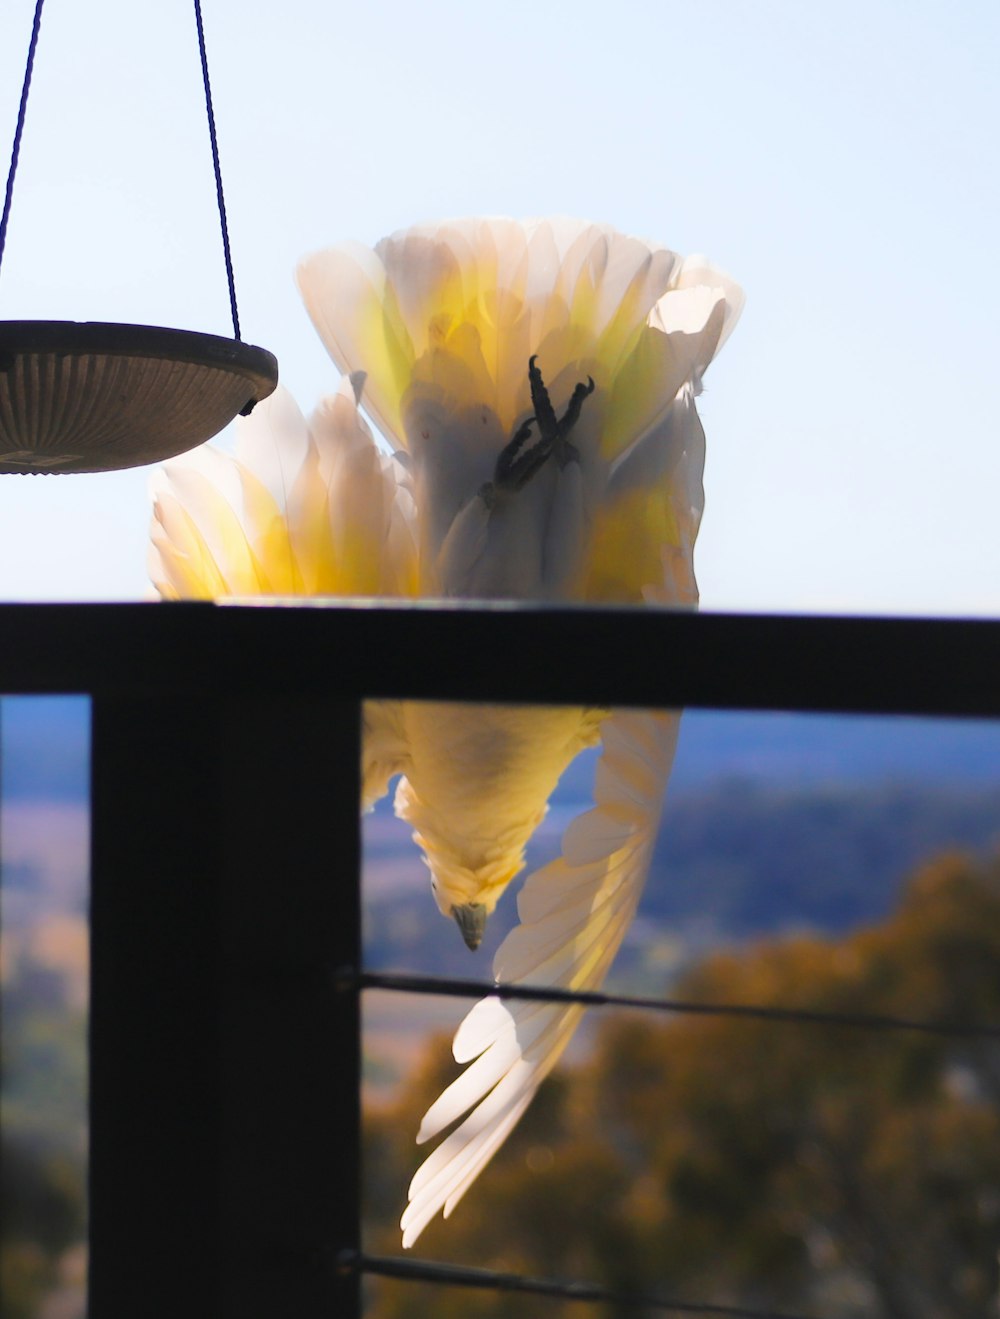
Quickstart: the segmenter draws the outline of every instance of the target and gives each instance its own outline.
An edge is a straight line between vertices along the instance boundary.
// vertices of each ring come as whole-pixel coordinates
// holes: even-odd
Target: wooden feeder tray
[[[267,350],[228,338],[168,328],[92,322],[2,321],[0,325],[0,473],[73,473],[117,470],[162,461],[203,443],[274,391],[278,379],[277,359]]]

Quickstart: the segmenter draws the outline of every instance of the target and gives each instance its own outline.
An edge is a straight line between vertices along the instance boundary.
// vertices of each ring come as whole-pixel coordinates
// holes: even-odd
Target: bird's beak
[[[462,905],[453,905],[452,913],[458,925],[465,943],[470,950],[477,949],[483,937],[488,913],[485,905],[480,903],[470,903]]]

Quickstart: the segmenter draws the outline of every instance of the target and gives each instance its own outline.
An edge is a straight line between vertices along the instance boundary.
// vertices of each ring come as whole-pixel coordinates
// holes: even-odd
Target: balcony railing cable
[[[754,1019],[778,1023],[827,1026],[882,1031],[912,1031],[947,1037],[1000,1039],[1000,1024],[973,1022],[939,1021],[857,1012],[842,1012],[770,1005],[707,1003],[592,991],[581,991],[517,984],[492,984],[470,980],[387,972],[363,972],[353,980],[358,988],[424,995],[435,995],[465,998],[496,997],[502,999],[570,1003],[593,1007],[615,1007],[680,1014]]]
[[[519,1293],[574,1301],[609,1304],[616,1307],[671,1314],[705,1316],[709,1319],[810,1319],[802,1314],[719,1303],[685,1301],[646,1294],[622,1293],[591,1283],[540,1278],[442,1263],[359,1254],[343,1258],[342,1265],[366,1274],[427,1283],[505,1293]]]

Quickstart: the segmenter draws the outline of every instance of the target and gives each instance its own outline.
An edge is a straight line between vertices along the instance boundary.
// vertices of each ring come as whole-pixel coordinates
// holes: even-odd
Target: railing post
[[[220,1107],[219,934],[222,836],[217,824],[220,783],[218,712],[209,703],[162,696],[150,699],[102,697],[92,702],[92,805],[90,1076],[90,1248],[89,1314],[110,1319],[218,1312],[218,1140]]]
[[[359,1315],[359,1278],[339,1257],[359,1250],[360,1178],[360,1017],[357,987],[350,978],[360,965],[359,704],[314,697],[280,697],[264,701],[241,698],[227,704],[225,732],[227,753],[223,809],[226,854],[223,935],[223,1081],[222,1184],[223,1256],[226,1261],[222,1313],[228,1319],[341,1319]]]
[[[358,801],[359,721],[357,703],[259,694],[200,700],[167,695],[94,701],[93,799],[91,1090],[91,1313],[106,1318],[258,1319],[286,1313],[300,1319],[351,1318],[359,1312],[357,1275],[338,1269],[338,1252],[358,1249],[359,1045],[357,994],[338,988],[337,967],[359,965]]]

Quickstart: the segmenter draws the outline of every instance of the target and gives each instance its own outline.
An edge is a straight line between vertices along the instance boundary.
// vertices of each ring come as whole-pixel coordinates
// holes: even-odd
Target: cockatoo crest
[[[343,244],[305,259],[297,275],[312,320],[345,379],[308,422],[281,389],[241,423],[234,458],[206,448],[171,462],[155,480],[151,576],[164,597],[308,594],[493,598],[694,607],[697,595],[691,556],[701,514],[704,438],[695,406],[701,378],[740,313],[743,295],[732,281],[701,258],[686,258],[599,225],[567,220],[474,219],[410,228],[376,245]],[[501,893],[524,865],[524,852],[563,770],[584,747],[602,742],[593,809],[569,826],[559,859],[527,878],[517,902],[521,923],[501,945],[493,968],[497,978],[588,990],[600,985],[634,912],[647,871],[677,733],[678,716],[563,707],[539,709],[393,701],[365,705],[363,795],[367,807],[400,775],[395,812],[411,823],[430,868],[435,899],[474,948]],[[455,1039],[455,1057],[470,1066],[427,1112],[418,1139],[425,1140],[467,1115],[417,1172],[402,1225],[408,1246],[439,1209],[448,1214],[509,1132],[564,1049],[581,1014],[577,1007],[486,1000],[471,1011]],[[361,400],[396,456],[383,454],[359,409]]]

